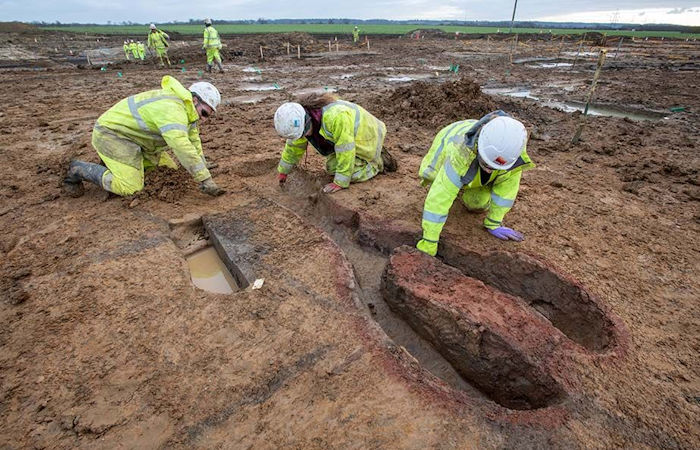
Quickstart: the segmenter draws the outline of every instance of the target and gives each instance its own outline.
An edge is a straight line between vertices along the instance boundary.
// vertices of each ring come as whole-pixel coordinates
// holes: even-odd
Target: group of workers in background
[[[207,64],[206,69],[210,73],[215,63],[220,71],[224,71],[220,54],[220,50],[222,46],[221,40],[218,32],[212,25],[212,20],[208,18],[204,21],[205,26],[203,40],[202,49],[206,51]],[[159,59],[161,67],[172,65],[168,55],[170,36],[162,30],[158,29],[155,24],[150,24],[147,40],[147,46]],[[145,61],[146,49],[143,43],[131,39],[124,41],[123,46],[124,54],[127,61],[136,60]]]
[[[104,165],[75,160],[70,163],[63,185],[67,194],[78,197],[83,193],[82,181],[90,181],[105,190],[121,196],[131,195],[144,188],[144,170],[158,166],[178,167],[165,150],[169,148],[206,194],[217,196],[224,193],[212,179],[202,148],[198,125],[214,114],[221,102],[220,91],[209,82],[196,82],[186,89],[172,76],[164,76],[159,89],[136,94],[119,102],[98,118],[92,133],[92,144]],[[422,213],[422,238],[417,244],[418,249],[434,257],[437,253],[439,237],[453,203],[460,193],[463,204],[469,212],[487,212],[482,226],[493,236],[502,240],[523,241],[523,234],[503,225],[503,219],[514,203],[519,190],[522,173],[534,166],[526,151],[527,131],[521,122],[499,109],[478,119],[468,119],[449,124],[438,132],[419,169],[420,184],[429,188]],[[387,130],[385,124],[359,105],[325,93],[305,95],[297,102],[284,102],[274,113],[274,125],[278,134],[286,140],[277,169],[277,179],[280,186],[285,185],[289,174],[307,150],[309,144],[326,159],[326,169],[334,178],[321,189],[328,194],[348,188],[351,183],[366,182],[382,172],[396,171],[396,162],[383,146]],[[222,72],[220,53],[221,40],[210,19],[206,19],[203,47],[207,54],[207,69],[211,72],[214,62]],[[167,54],[169,36],[151,24],[148,42],[161,59],[161,65],[170,64]],[[135,53],[131,41],[123,46],[128,59],[128,51],[142,59],[137,43]],[[359,40],[359,31],[356,26],[352,37]]]
[[[207,72],[212,72],[215,63],[220,72],[224,71],[220,54],[222,46],[220,35],[214,27],[211,19],[207,18],[204,22],[205,27],[204,31],[202,48],[206,53],[206,59],[207,63],[206,68]],[[171,64],[168,54],[168,50],[170,38],[168,34],[161,30],[154,24],[150,24],[147,42],[147,47],[159,58],[161,68],[167,64],[169,68]],[[134,60],[144,61],[146,54],[145,46],[139,41],[129,40],[125,40],[123,46],[125,57],[127,61]],[[359,42],[360,31],[356,25],[352,31],[353,40],[354,44]]]
[[[127,61],[131,61],[130,54],[134,61],[138,60],[145,61],[145,47],[143,43],[139,41],[135,42],[132,40],[125,40],[123,46],[125,57]]]
[[[162,68],[166,62],[169,67],[171,64],[167,52],[169,46],[168,42],[170,38],[168,34],[163,31],[158,29],[154,24],[151,24],[149,33],[147,39],[147,47],[159,57]],[[140,61],[144,61],[146,56],[146,48],[142,42],[130,39],[124,41],[123,46],[124,54],[127,61]]]

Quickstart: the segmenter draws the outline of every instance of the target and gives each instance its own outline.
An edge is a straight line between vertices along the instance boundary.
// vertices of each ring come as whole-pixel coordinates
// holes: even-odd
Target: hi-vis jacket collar
[[[469,149],[474,150],[476,142],[480,129],[493,118],[501,116],[504,117],[510,117],[510,115],[501,110],[497,110],[487,114],[480,119],[469,129],[465,135],[464,143]]]

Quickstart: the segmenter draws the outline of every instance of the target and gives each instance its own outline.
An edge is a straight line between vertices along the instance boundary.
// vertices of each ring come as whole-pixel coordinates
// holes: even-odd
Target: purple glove
[[[524,236],[520,233],[510,228],[506,227],[499,227],[495,229],[486,229],[489,233],[499,239],[504,240],[512,240],[520,242],[524,240]]]

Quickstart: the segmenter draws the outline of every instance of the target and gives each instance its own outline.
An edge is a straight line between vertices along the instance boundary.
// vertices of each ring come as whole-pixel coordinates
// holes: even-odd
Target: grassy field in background
[[[221,34],[250,34],[304,32],[314,34],[327,34],[350,35],[354,25],[350,24],[224,24],[214,25]],[[403,25],[359,25],[362,34],[402,35],[416,29],[439,29],[449,33],[459,32],[463,34],[494,34],[498,32],[507,33],[509,28],[485,27],[444,26]],[[84,32],[95,34],[142,35],[148,34],[148,27],[139,25],[86,25],[84,26],[53,26],[41,27],[44,29],[71,32]],[[552,34],[582,34],[588,32],[604,32],[609,36],[661,37],[685,39],[690,38],[699,38],[700,34],[656,31],[601,30],[563,29],[551,29]],[[203,25],[163,25],[162,30],[188,35],[198,35],[203,33]],[[514,28],[514,33],[549,33],[550,29],[530,28]]]

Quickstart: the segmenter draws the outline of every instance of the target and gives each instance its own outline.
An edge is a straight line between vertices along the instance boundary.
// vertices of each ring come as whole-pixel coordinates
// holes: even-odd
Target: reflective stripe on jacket
[[[527,154],[525,144],[515,165],[508,170],[493,170],[487,179],[486,183],[482,186],[481,171],[478,163],[476,143],[471,149],[465,142],[465,136],[470,129],[485,122],[472,120],[468,120],[451,124],[441,130],[434,140],[430,150],[422,162],[420,169],[420,175],[424,180],[432,183],[425,201],[422,221],[423,239],[432,242],[437,242],[447,218],[449,210],[462,187],[475,188],[486,186],[491,189],[491,200],[487,216],[484,221],[484,227],[491,229],[499,227],[505,215],[513,205],[519,189],[520,180],[523,170],[533,169],[534,165]]]
[[[333,143],[337,162],[334,183],[342,187],[348,187],[352,179],[355,157],[371,163],[381,171],[383,167],[381,152],[386,132],[386,125],[360,106],[346,101],[338,100],[322,108],[322,113],[320,135]],[[287,140],[278,168],[279,173],[289,173],[304,153],[307,147],[308,141],[306,137],[295,140]]]
[[[208,26],[210,27],[205,27],[203,36],[204,38],[203,44],[203,48],[207,49],[210,48],[215,48],[219,49],[222,47],[219,35],[217,31],[213,26]]]
[[[203,154],[197,125],[198,115],[192,101],[192,94],[171,76],[164,76],[161,83],[162,89],[148,91],[123,99],[99,117],[96,126],[112,131],[119,136],[137,144],[141,149],[144,157],[156,165],[160,157],[160,153],[169,146],[180,162],[190,173],[196,181],[201,181],[210,177]]]

